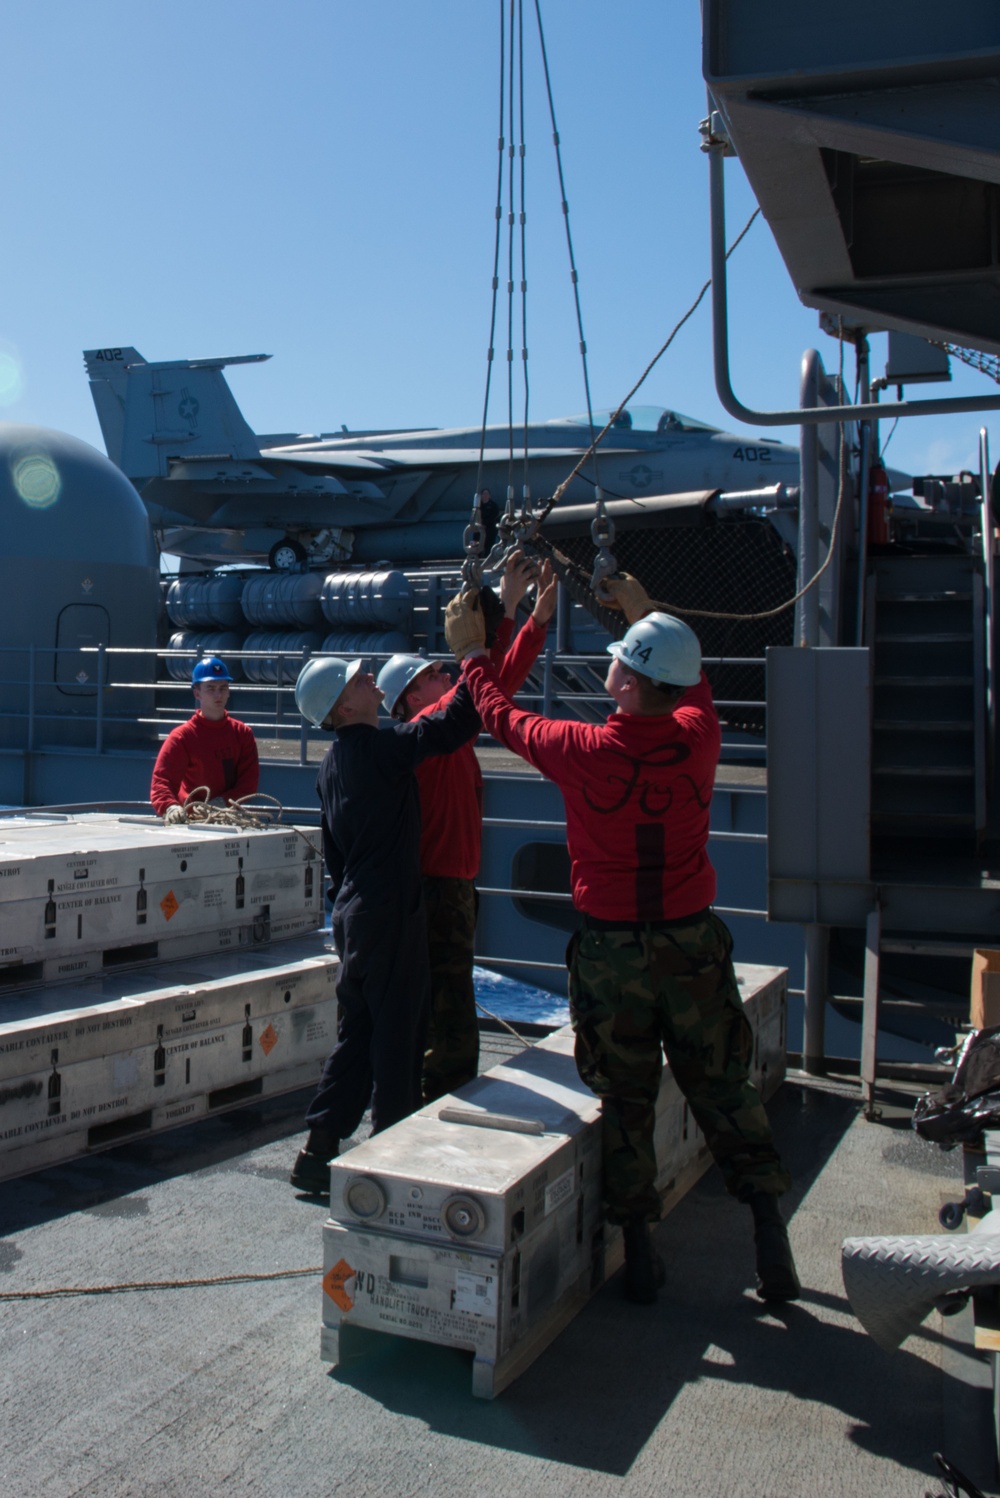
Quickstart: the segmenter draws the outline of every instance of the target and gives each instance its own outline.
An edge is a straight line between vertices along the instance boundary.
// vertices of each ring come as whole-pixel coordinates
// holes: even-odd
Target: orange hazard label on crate
[[[163,898],[159,903],[165,918],[169,921],[179,908],[179,903],[171,889]]]
[[[259,1043],[265,1055],[267,1057],[278,1042],[279,1038],[278,1033],[270,1022],[259,1038]]]
[[[354,1303],[352,1295],[346,1289],[347,1282],[355,1278],[356,1272],[345,1260],[341,1259],[325,1275],[322,1282],[324,1291],[343,1312],[350,1312]]]

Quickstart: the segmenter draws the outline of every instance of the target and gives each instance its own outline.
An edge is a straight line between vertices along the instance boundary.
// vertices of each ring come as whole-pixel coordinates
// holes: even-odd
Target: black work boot
[[[339,1148],[338,1140],[314,1130],[309,1135],[304,1148],[300,1150],[290,1176],[290,1184],[304,1194],[328,1197],[330,1192],[330,1172],[329,1161],[337,1156]]]
[[[798,1299],[801,1290],[785,1223],[782,1217],[777,1195],[755,1191],[747,1200],[753,1214],[757,1276],[757,1295],[766,1302],[780,1302]]]
[[[625,1269],[624,1292],[625,1298],[637,1304],[649,1305],[656,1301],[658,1289],[664,1285],[666,1277],[665,1265],[653,1247],[649,1222],[641,1218],[631,1218],[622,1225],[625,1253]]]

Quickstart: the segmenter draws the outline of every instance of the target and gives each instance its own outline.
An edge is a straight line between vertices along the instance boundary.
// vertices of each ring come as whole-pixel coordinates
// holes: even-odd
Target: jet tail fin
[[[145,361],[135,348],[103,348],[84,352],[84,359],[91,386],[91,391],[108,455],[112,461],[121,466],[124,431],[124,414],[128,367],[133,364],[144,364]]]
[[[168,477],[171,459],[253,459],[261,456],[258,441],[241,413],[222,372],[227,364],[258,362],[269,355],[149,363],[132,347],[85,351],[84,358],[108,456],[138,485],[156,477]]]

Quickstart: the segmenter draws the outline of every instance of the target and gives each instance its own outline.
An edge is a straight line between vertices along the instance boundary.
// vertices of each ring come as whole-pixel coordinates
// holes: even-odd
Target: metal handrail
[[[186,719],[178,715],[176,704],[154,707],[152,715],[120,707],[112,711],[106,694],[112,691],[119,700],[134,692],[155,693],[179,699],[190,690],[189,683],[172,679],[118,680],[114,663],[150,658],[152,663],[177,657],[178,652],[155,647],[57,646],[0,646],[0,663],[13,654],[26,659],[27,675],[12,674],[5,677],[5,686],[26,689],[26,708],[10,707],[6,715],[9,720],[26,721],[25,744],[29,754],[37,747],[36,725],[45,722],[93,723],[95,752],[104,753],[109,724],[124,723],[167,731]],[[251,727],[277,739],[299,737],[299,764],[308,763],[309,728],[295,711],[282,722],[284,705],[294,690],[294,680],[280,680],[274,683],[237,682],[232,690],[246,701],[268,699],[264,711],[244,720]],[[555,701],[571,709],[574,704],[609,703],[606,692],[554,689],[552,665],[607,666],[607,654],[562,656],[549,652],[546,657],[541,687],[528,686],[514,695],[517,702],[539,705],[549,713]],[[40,659],[77,658],[88,654],[97,655],[96,669],[83,696],[72,690],[72,683],[41,677]],[[39,709],[38,695],[41,690],[65,690],[74,705],[65,712]],[[764,665],[764,657],[705,657],[705,665]],[[764,746],[750,739],[746,742],[723,740],[724,753],[764,753]],[[732,707],[766,709],[763,700],[718,699],[717,705],[722,711]],[[282,669],[286,661],[301,665],[301,651],[268,651]],[[236,651],[227,653],[234,661],[258,658],[258,652]],[[447,653],[435,653],[427,659],[451,660]],[[368,653],[374,659],[388,658],[388,652]]]
[[[519,900],[546,900],[553,903],[566,904],[572,902],[572,895],[563,892],[532,890],[525,888],[512,888],[477,886],[477,893],[481,896],[504,897]],[[751,918],[768,919],[768,911],[750,908],[730,907],[713,904],[712,909],[720,914]],[[517,963],[517,958],[511,961]],[[622,924],[634,924],[628,922]]]
[[[870,499],[870,483],[872,428],[870,422],[863,422],[860,428],[860,475],[858,521],[858,543],[857,590],[855,632],[855,645],[860,648],[864,643],[865,616],[868,558],[867,542]]]
[[[981,499],[980,535],[983,558],[984,598],[984,635],[987,718],[986,762],[988,769],[988,787],[991,783],[995,765],[996,739],[996,715],[993,622],[995,571],[995,532],[991,501],[991,474],[988,431],[985,427],[980,429],[979,440]]]
[[[721,136],[709,136],[705,148],[709,157],[713,343],[716,389],[724,409],[735,418],[751,426],[813,426],[842,421],[975,412],[1000,409],[1000,396],[935,398],[927,400],[803,407],[786,410],[755,410],[742,404],[732,389],[729,358],[725,221],[724,156],[727,143]]]

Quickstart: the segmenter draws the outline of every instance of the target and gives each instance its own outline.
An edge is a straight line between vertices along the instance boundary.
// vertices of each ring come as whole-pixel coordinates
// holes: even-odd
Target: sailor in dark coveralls
[[[291,1183],[303,1191],[318,1195],[330,1191],[329,1161],[337,1155],[340,1141],[354,1134],[371,1099],[373,1132],[379,1132],[411,1113],[420,1104],[420,1072],[430,1001],[428,947],[419,868],[421,826],[419,795],[414,770],[426,757],[456,751],[482,727],[466,687],[459,688],[445,712],[378,729],[378,710],[383,696],[371,674],[361,670],[361,662],[330,658],[308,661],[296,684],[296,701],[304,718],[336,733],[318,775],[324,853],[334,899],[332,930],[340,960],[338,1041],[324,1067],[320,1085],[305,1118],[311,1131],[291,1173]]]

